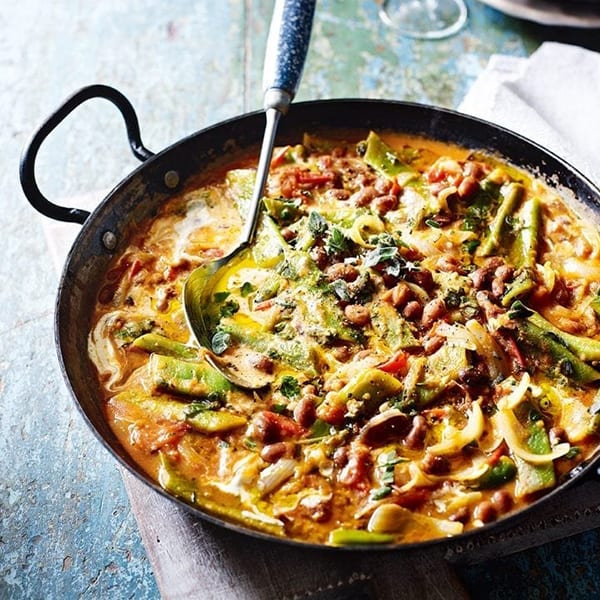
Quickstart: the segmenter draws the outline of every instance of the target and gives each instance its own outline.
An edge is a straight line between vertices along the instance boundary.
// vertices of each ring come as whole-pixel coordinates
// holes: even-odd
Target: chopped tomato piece
[[[507,447],[505,442],[503,441],[494,451],[487,461],[489,465],[493,467],[496,463],[497,464],[501,457],[507,453]]]
[[[392,187],[389,193],[394,196],[398,196],[402,191],[402,187],[398,182],[396,177],[395,176],[393,180]]]
[[[285,162],[287,154],[291,147],[290,145],[283,147],[276,152],[273,157],[271,161],[271,167],[273,168],[279,166]]]
[[[139,272],[140,272],[143,266],[142,262],[139,259],[135,258],[129,269],[128,276],[130,280]]]
[[[292,419],[274,412],[265,410],[261,412],[262,417],[268,425],[277,429],[280,438],[293,437],[298,437],[305,433],[305,429]]]
[[[300,172],[297,177],[298,183],[304,185],[316,186],[325,184],[330,182],[334,180],[335,176],[333,172],[320,173]]]
[[[267,310],[273,306],[276,300],[272,299],[268,299],[260,302],[258,302],[253,305],[253,309],[258,311]]]
[[[393,355],[389,360],[377,366],[377,368],[382,371],[392,374],[397,375],[395,374],[405,375],[407,371],[408,365],[407,359],[408,355],[404,351],[400,350]]]

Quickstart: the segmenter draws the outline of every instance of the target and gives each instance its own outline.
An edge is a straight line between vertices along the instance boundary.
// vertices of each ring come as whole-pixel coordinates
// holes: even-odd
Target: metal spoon
[[[276,0],[273,16],[268,37],[263,75],[264,101],[266,124],[249,212],[237,248],[226,256],[195,269],[190,275],[184,286],[183,295],[185,313],[189,327],[199,344],[207,350],[206,359],[236,385],[252,389],[261,387],[270,381],[271,377],[254,366],[247,351],[230,353],[225,357],[217,356],[212,350],[211,320],[206,312],[212,301],[213,290],[225,269],[229,269],[238,261],[243,259],[243,251],[251,246],[255,238],[260,214],[261,202],[268,176],[279,118],[286,113],[297,90],[308,48],[316,0]]]

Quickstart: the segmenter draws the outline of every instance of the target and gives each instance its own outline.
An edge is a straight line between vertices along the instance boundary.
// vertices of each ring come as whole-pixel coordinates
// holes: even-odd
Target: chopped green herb
[[[218,355],[222,354],[229,347],[231,340],[230,334],[226,332],[221,330],[217,330],[213,336],[211,340],[211,345],[214,352]]]
[[[433,219],[426,219],[425,222],[426,225],[432,228],[438,229],[442,227],[441,226],[440,223],[439,223]]]
[[[382,487],[372,490],[371,495],[371,499],[374,500],[379,500],[384,498],[390,495],[393,489],[389,486],[382,486]]]
[[[290,398],[294,398],[300,395],[300,386],[297,379],[292,376],[287,375],[282,377],[280,384],[280,391],[285,397]]]
[[[224,291],[220,292],[216,292],[214,295],[214,301],[217,303],[221,303],[223,302],[229,297],[230,293],[229,291]]]
[[[462,303],[463,299],[465,299],[465,295],[463,290],[449,290],[444,300],[445,304],[448,309],[456,309],[460,307]]]
[[[218,408],[223,405],[224,397],[222,393],[215,392],[211,392],[207,397],[196,401],[186,406],[184,413],[187,418],[192,418],[196,416],[201,412],[208,410],[213,410]]]
[[[326,241],[325,247],[327,254],[341,254],[345,252],[349,249],[349,240],[339,228],[333,227],[330,231],[329,235]]]
[[[239,303],[232,299],[222,305],[220,309],[220,315],[223,317],[232,317],[235,313],[239,311]]]
[[[363,259],[363,264],[368,267],[372,267],[383,262],[391,260],[398,256],[398,248],[395,246],[378,246],[366,254]]]
[[[146,333],[151,332],[155,324],[153,320],[149,319],[145,319],[141,321],[131,321],[127,322],[119,329],[115,331],[115,338],[123,344],[129,343]]]
[[[246,297],[255,290],[255,289],[254,285],[249,282],[244,282],[240,289],[240,293],[242,297]]]
[[[271,405],[270,409],[271,411],[276,413],[281,414],[285,412],[287,408],[287,405],[283,403],[278,403]]]
[[[298,273],[292,261],[285,259],[280,264],[277,269],[277,273],[284,277],[284,278],[294,280],[298,278]],[[278,286],[279,288],[279,281]]]
[[[575,446],[572,446],[569,450],[565,456],[565,458],[570,459],[574,458],[579,455],[581,451],[579,447]]]
[[[474,253],[477,248],[480,244],[480,240],[474,239],[472,240],[468,240],[463,243],[463,246],[466,252],[470,254]]]
[[[311,428],[309,437],[312,439],[316,439],[325,437],[329,435],[331,430],[331,425],[328,423],[317,418]]]
[[[339,279],[331,282],[330,287],[339,299],[345,302],[350,302],[352,298],[349,287],[346,281]]]
[[[388,452],[382,453],[378,458],[377,469],[382,470],[381,478],[381,482],[386,486],[392,485],[394,482],[394,471],[395,465],[401,462],[405,462],[407,459],[397,456],[396,450],[391,450]]]
[[[370,236],[368,242],[376,246],[391,247],[395,246],[408,248],[408,245],[404,242],[401,239],[397,234],[387,233],[389,232],[383,232]]]
[[[328,228],[327,222],[323,216],[319,213],[315,211],[311,211],[309,215],[308,222],[308,226],[309,230],[313,235],[317,236],[325,234]]]

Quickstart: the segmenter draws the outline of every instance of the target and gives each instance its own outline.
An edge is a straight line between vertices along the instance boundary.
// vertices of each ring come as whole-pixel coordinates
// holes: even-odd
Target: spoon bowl
[[[261,203],[267,181],[279,119],[286,113],[298,87],[309,43],[316,0],[277,0],[275,7],[267,44],[263,81],[266,124],[249,211],[237,247],[226,256],[197,268],[191,273],[183,288],[183,304],[189,328],[200,345],[206,349],[206,359],[228,379],[237,386],[250,389],[257,389],[269,383],[273,377],[256,366],[259,355],[250,349],[242,347],[219,347],[215,329],[218,319],[214,312],[213,290],[226,272],[248,252],[254,241],[261,212]]]
[[[213,290],[225,271],[234,267],[236,263],[244,260],[246,253],[250,251],[250,244],[244,243],[226,256],[196,268],[189,276],[184,287],[183,294],[185,311],[189,327],[200,345],[206,350],[205,358],[210,364],[221,372],[230,381],[239,387],[250,389],[258,389],[270,383],[272,377],[267,373],[257,368],[256,354],[250,350],[242,347],[229,347],[221,353],[214,352],[218,342],[214,337],[219,315],[209,309],[214,306],[213,297]]]

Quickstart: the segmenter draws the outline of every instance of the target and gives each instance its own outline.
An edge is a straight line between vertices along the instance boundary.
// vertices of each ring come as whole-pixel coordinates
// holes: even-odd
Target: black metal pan
[[[95,85],[78,91],[50,116],[33,136],[23,153],[20,172],[22,186],[28,200],[41,213],[55,220],[80,223],[82,227],[68,255],[59,286],[56,308],[55,337],[62,373],[80,411],[100,441],[121,464],[152,488],[201,517],[230,528],[260,537],[271,537],[217,518],[170,495],[146,475],[127,453],[110,429],[103,412],[103,403],[92,364],[87,358],[87,339],[92,312],[103,276],[113,256],[123,250],[137,223],[154,214],[163,202],[182,189],[198,174],[215,164],[247,154],[260,145],[265,115],[261,112],[246,114],[204,129],[155,154],[143,147],[136,115],[129,101],[119,92],[107,86]],[[490,151],[535,174],[544,176],[553,187],[567,190],[572,202],[600,219],[600,190],[574,168],[550,152],[514,133],[484,121],[439,108],[395,101],[349,99],[306,102],[292,105],[278,132],[277,144],[299,143],[304,132],[326,135],[350,130],[365,133],[370,129],[395,131],[421,135],[475,149]],[[84,210],[57,206],[44,197],[36,183],[34,172],[37,153],[45,138],[75,108],[87,99],[100,97],[109,100],[120,110],[125,120],[131,149],[142,164],[115,187],[91,214]],[[600,458],[599,453],[569,474],[553,491],[520,512],[478,530],[464,533],[453,541],[508,526],[568,487],[598,473]],[[432,540],[418,545],[441,543],[445,540]]]

